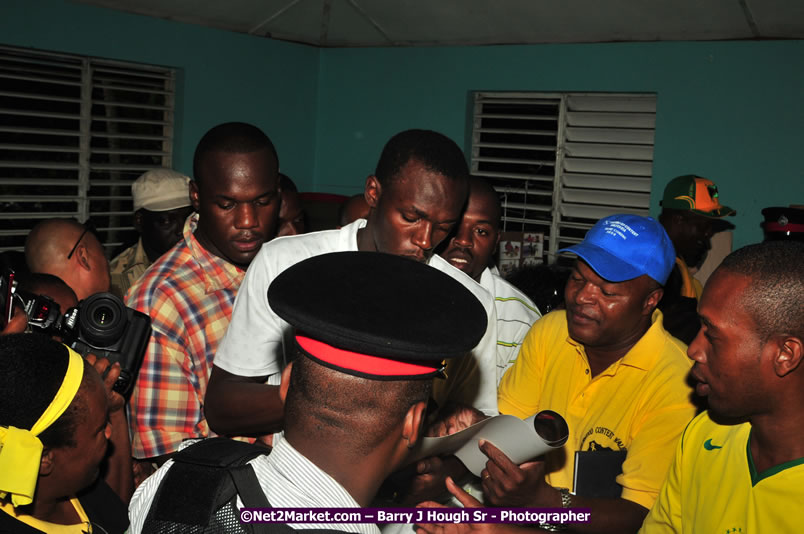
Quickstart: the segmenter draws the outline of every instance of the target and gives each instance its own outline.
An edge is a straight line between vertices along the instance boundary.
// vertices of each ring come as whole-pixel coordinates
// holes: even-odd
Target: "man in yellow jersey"
[[[692,372],[698,394],[708,396],[709,410],[698,416],[684,431],[666,482],[641,531],[645,533],[724,533],[797,532],[804,519],[804,418],[804,300],[804,243],[784,242],[767,242],[740,249],[728,256],[709,279],[700,301],[699,310],[703,326],[687,352],[694,363]]]
[[[699,269],[711,247],[711,237],[718,231],[724,230],[730,224],[718,220],[736,214],[735,210],[720,203],[718,189],[711,180],[694,175],[677,176],[666,185],[661,203],[662,209],[659,219],[673,243],[677,255],[676,264],[665,287],[665,295],[658,307],[663,311],[665,328],[672,334],[686,343],[690,343],[700,327],[695,310],[702,288],[701,283],[693,277],[690,269]]]

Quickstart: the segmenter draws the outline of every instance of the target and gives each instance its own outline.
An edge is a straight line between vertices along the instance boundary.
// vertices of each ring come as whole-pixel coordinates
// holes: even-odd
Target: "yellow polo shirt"
[[[682,278],[681,296],[700,300],[703,288],[701,283],[690,274],[688,267],[682,258],[676,256],[676,265],[677,265]]]
[[[564,416],[569,427],[569,439],[563,448],[546,456],[547,482],[553,486],[573,489],[574,451],[609,449],[627,451],[622,473],[616,480],[623,487],[622,497],[650,509],[666,476],[680,434],[696,412],[690,401],[691,390],[685,381],[692,362],[686,357],[686,345],[666,332],[662,325],[662,314],[657,309],[653,314],[651,327],[625,356],[593,378],[583,346],[569,338],[565,310],[558,310],[547,315],[535,323],[526,337],[516,362],[505,374],[499,386],[498,406],[501,413],[525,418],[547,408]]]
[[[676,455],[658,499],[639,532],[645,534],[668,533],[786,533],[799,532],[804,521],[804,458],[781,464],[761,473],[756,472],[749,447],[751,430],[751,424],[721,425],[710,420],[708,412],[704,412],[692,421],[677,446]]]

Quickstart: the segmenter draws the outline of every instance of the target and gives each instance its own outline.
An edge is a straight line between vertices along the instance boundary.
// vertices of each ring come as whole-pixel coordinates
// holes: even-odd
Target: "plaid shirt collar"
[[[203,273],[205,292],[207,294],[224,289],[238,290],[245,274],[244,270],[213,254],[204,248],[194,235],[198,223],[199,213],[193,213],[185,223],[183,234],[185,242],[195,260]]]

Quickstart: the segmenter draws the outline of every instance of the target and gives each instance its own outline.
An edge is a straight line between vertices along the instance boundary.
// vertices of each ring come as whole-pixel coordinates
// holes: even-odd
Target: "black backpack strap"
[[[122,534],[129,528],[128,511],[127,506],[120,498],[106,483],[103,479],[99,478],[89,487],[76,494],[90,521],[102,528],[101,532],[106,532],[110,534]],[[4,532],[1,527],[0,532]]]
[[[260,485],[253,468],[249,465],[244,465],[232,468],[229,471],[241,500],[245,508],[270,508],[271,506]]]
[[[226,467],[243,465],[257,456],[270,453],[270,449],[259,445],[238,441],[223,437],[215,437],[201,440],[187,447],[173,455],[174,462],[183,462],[198,465],[217,467]]]
[[[173,456],[173,463],[161,483],[154,497],[143,527],[143,532],[162,532],[164,527],[164,532],[205,532],[204,526],[213,524],[223,501],[229,501],[223,505],[233,507],[236,499],[229,496],[236,494],[247,508],[271,508],[270,504],[261,487],[253,469],[247,462],[262,454],[268,454],[271,450],[257,445],[217,437],[204,439],[187,447]],[[243,531],[258,534],[344,534],[340,531],[330,529],[294,529],[287,524],[273,523],[251,523],[241,525]]]
[[[200,531],[188,527],[195,526],[202,527],[211,524],[222,504],[231,500],[236,493],[234,470],[241,472],[240,478],[244,480],[250,478],[251,482],[244,482],[243,489],[251,494],[241,494],[241,499],[262,499],[256,506],[267,506],[267,502],[251,467],[247,464],[252,458],[271,452],[268,448],[219,437],[200,440],[173,455],[173,463],[157,489],[145,521],[154,532],[158,531],[155,525],[185,525],[192,531]],[[243,530],[260,532],[260,529],[247,528]],[[172,532],[182,532],[178,527]]]

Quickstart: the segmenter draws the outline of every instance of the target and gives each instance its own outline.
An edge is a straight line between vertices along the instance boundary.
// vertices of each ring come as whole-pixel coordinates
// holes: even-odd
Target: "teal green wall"
[[[335,49],[322,51],[319,81],[317,135],[318,142],[316,184],[321,189],[349,193],[359,191],[366,176],[372,170],[384,142],[396,132],[413,126],[441,130],[468,149],[468,113],[471,91],[494,90],[655,92],[658,96],[657,125],[654,160],[653,213],[657,215],[663,187],[674,176],[696,172],[717,182],[723,202],[737,209],[735,247],[761,240],[761,207],[804,202],[804,167],[800,160],[804,142],[804,41],[768,41],[764,42],[708,42],[419,48],[415,49]]]
[[[57,0],[1,0],[0,5],[0,43],[10,45],[167,66],[179,69],[176,109],[176,136],[174,167],[188,174],[192,172],[192,156],[198,140],[211,126],[228,121],[246,121],[261,127],[273,140],[280,156],[280,166],[304,190],[312,188],[314,173],[313,148],[316,116],[315,107],[319,50],[311,47],[139,16]]]
[[[251,121],[264,129],[276,143],[282,169],[294,178],[301,189],[351,194],[360,191],[386,140],[396,132],[413,127],[437,129],[468,148],[469,104],[471,91],[501,90],[655,92],[658,96],[657,130],[654,163],[653,214],[657,213],[662,188],[672,176],[694,172],[712,178],[719,185],[723,202],[737,208],[735,246],[760,240],[761,207],[804,202],[804,167],[798,161],[804,145],[804,41],[641,43],[384,49],[321,49],[143,17],[56,0],[5,0],[0,3],[0,43],[176,67],[180,71],[177,108],[176,168],[190,172],[193,148],[202,134],[215,123],[232,120]]]

